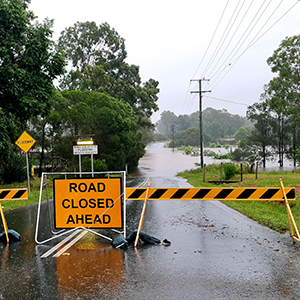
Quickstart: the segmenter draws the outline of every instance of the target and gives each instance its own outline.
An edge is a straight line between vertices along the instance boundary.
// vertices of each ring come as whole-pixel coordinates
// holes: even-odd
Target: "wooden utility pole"
[[[200,140],[200,165],[203,170],[204,163],[203,150],[203,135],[202,116],[202,93],[208,92],[212,92],[210,91],[202,91],[202,81],[209,81],[209,79],[207,79],[203,78],[203,79],[193,79],[190,81],[198,81],[199,85],[199,91],[193,91],[190,93],[198,93],[199,95],[199,122]]]

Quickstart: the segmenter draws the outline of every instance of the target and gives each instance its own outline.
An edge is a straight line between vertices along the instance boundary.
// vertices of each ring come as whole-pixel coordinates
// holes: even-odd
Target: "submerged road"
[[[8,212],[6,216],[9,228],[14,229],[20,233],[23,241],[8,245],[0,244],[0,262],[1,266],[0,299],[225,299],[299,299],[300,295],[300,244],[293,244],[289,234],[282,235],[258,224],[219,202],[213,201],[148,201],[143,231],[160,239],[166,238],[172,242],[170,246],[141,245],[136,249],[130,246],[127,250],[113,249],[108,242],[89,233],[59,257],[40,258],[53,245],[35,245],[34,238],[37,205]],[[146,155],[141,161],[136,177],[128,180],[128,184],[134,185],[151,179],[151,187],[190,187],[184,179],[175,176],[177,172],[194,167],[197,158],[189,157],[163,148],[160,143],[148,146]],[[142,207],[142,201],[128,201],[127,206],[127,233],[137,228]],[[47,222],[43,228],[47,233]]]

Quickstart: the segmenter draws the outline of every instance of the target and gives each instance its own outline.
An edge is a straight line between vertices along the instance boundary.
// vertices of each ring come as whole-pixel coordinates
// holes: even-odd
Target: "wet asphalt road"
[[[36,245],[34,239],[37,205],[6,212],[8,226],[21,234],[23,241],[8,245],[0,244],[0,299],[300,299],[300,245],[292,243],[289,233],[282,235],[262,226],[229,208],[220,202],[210,201],[148,201],[143,231],[160,239],[166,238],[172,242],[170,246],[158,246],[142,245],[135,249],[131,246],[126,250],[114,250],[108,242],[89,233],[60,257],[40,258],[52,245]],[[138,177],[127,182],[133,186],[151,177],[151,187],[189,187],[186,181],[173,175],[177,172],[192,167],[196,158],[187,157],[163,148],[159,145],[148,147],[146,156],[141,160]],[[129,201],[127,205],[127,233],[137,228],[142,207],[142,201]],[[43,232],[48,233],[47,222],[43,222]]]

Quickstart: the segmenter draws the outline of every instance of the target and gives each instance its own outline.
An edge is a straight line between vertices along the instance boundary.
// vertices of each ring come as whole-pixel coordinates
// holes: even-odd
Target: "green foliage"
[[[105,70],[109,70],[111,72],[118,69],[121,63],[123,62],[127,55],[125,48],[125,42],[114,29],[110,27],[108,23],[104,23],[99,26],[94,22],[76,22],[73,26],[65,29],[61,34],[59,41],[59,45],[65,47],[68,53],[68,56],[74,68],[81,70],[88,66],[102,65]]]
[[[96,159],[105,160],[107,166],[109,170],[124,170],[127,163],[129,170],[134,170],[137,166],[139,158],[143,156],[144,152],[144,145],[141,141],[142,136],[138,129],[135,116],[131,108],[128,104],[101,93],[88,91],[83,92],[79,91],[64,91],[60,93],[67,103],[61,111],[56,111],[61,115],[59,130],[63,129],[63,134],[55,138],[62,140],[55,143],[54,152],[54,156],[68,157],[72,161],[72,141],[76,140],[78,136],[94,135],[94,138],[98,147],[98,155],[95,156]]]
[[[30,118],[40,116],[46,116],[49,112],[51,108],[50,98],[56,92],[52,82],[56,77],[62,74],[65,64],[65,56],[62,51],[56,46],[52,40],[52,29],[53,21],[47,20],[41,23],[37,22],[33,13],[27,10],[30,1],[12,0],[14,1],[0,1],[0,84],[1,88],[0,95],[0,160],[6,163],[1,168],[1,179],[8,182],[19,181],[23,178],[22,165],[19,158],[13,151],[11,146],[26,128],[27,122]],[[20,165],[20,171],[18,168],[15,164]],[[19,128],[22,123],[22,129]]]
[[[231,163],[224,163],[223,166],[223,171],[225,176],[225,180],[228,180],[232,178],[237,174],[239,174],[239,170],[237,166],[235,164]]]
[[[18,150],[14,150],[16,151],[12,151],[6,156],[4,161],[2,161],[0,168],[0,180],[1,184],[10,184],[16,182],[21,182],[25,180],[26,180],[27,176],[26,163],[25,157],[20,154],[22,153]]]
[[[227,137],[232,137],[237,130],[241,127],[250,125],[250,122],[246,120],[247,119],[237,115],[233,115],[224,110],[216,110],[212,108],[207,108],[202,112],[203,118],[203,127],[204,139],[205,143],[209,143],[213,140],[217,141],[216,140]],[[179,134],[179,132],[186,132],[190,128],[199,128],[199,112],[195,112],[189,116],[187,115],[180,115],[177,117],[173,112],[167,111],[162,112],[160,120],[158,121],[156,125],[158,132],[166,135],[167,137],[172,138],[172,132],[171,128],[174,126],[176,134]],[[189,143],[185,144],[196,145],[197,141],[194,141],[194,144]],[[183,143],[181,141],[175,144],[179,145]],[[199,136],[198,138],[198,146],[199,144]]]
[[[217,153],[211,150],[204,150],[204,155],[209,157],[213,157],[215,159],[232,159],[232,157],[231,152],[223,153],[222,154],[220,150],[219,153]]]
[[[193,147],[191,146],[182,146],[178,149],[182,151],[187,155],[195,155],[195,151]]]
[[[299,147],[296,151],[295,156],[295,160],[299,166],[300,164],[300,149]]]
[[[250,152],[253,159],[256,155],[256,160],[261,161],[265,168],[266,162],[274,153],[278,155],[279,166],[282,167],[285,156],[292,159],[296,162],[295,151],[300,145],[299,123],[300,117],[300,111],[299,107],[300,97],[299,88],[300,90],[299,70],[300,58],[299,60],[300,42],[300,35],[292,37],[289,37],[282,41],[279,47],[267,61],[271,68],[272,72],[276,73],[278,76],[273,78],[265,87],[260,99],[262,103],[256,103],[248,107],[247,114],[248,119],[254,122],[254,128],[251,135],[242,140],[241,146],[244,147],[243,152]]]
[[[154,136],[154,141],[158,142],[161,141],[166,141],[167,139],[167,137],[163,134],[159,133],[155,133]]]
[[[105,162],[105,160],[95,159],[93,160],[94,172],[104,172],[108,170],[107,166]],[[91,172],[91,158],[87,156],[83,156],[85,157],[82,160],[82,171],[85,172]]]
[[[140,127],[147,127],[152,128],[150,117],[158,108],[157,104],[159,88],[158,89],[159,82],[153,79],[141,84],[141,79],[139,73],[139,67],[135,65],[130,65],[125,62],[127,55],[125,48],[125,40],[120,36],[116,30],[112,28],[106,22],[99,26],[94,22],[77,22],[71,27],[66,28],[61,34],[59,41],[59,45],[63,46],[67,50],[68,56],[74,68],[62,80],[60,85],[61,89],[74,90],[79,90],[83,91],[88,90],[104,93],[129,104],[135,112],[137,122]]]
[[[0,1],[0,84],[1,88],[0,99],[0,106],[6,115],[10,113],[14,114],[16,118],[27,121],[31,116],[47,114],[50,108],[49,99],[54,92],[53,81],[57,76],[62,74],[65,63],[65,57],[60,49],[51,41],[52,33],[51,29],[53,22],[47,19],[43,23],[33,22],[35,18],[32,12],[26,11],[28,1],[15,0],[13,1]]]
[[[238,129],[234,135],[236,141],[239,142],[243,141],[249,136],[250,136],[253,130],[253,127],[242,127]]]

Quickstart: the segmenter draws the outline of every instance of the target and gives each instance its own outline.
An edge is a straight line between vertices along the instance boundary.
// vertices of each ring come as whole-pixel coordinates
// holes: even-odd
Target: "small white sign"
[[[91,145],[89,146],[73,146],[73,155],[85,155],[85,154],[89,155],[94,154],[98,154],[98,145]]]

